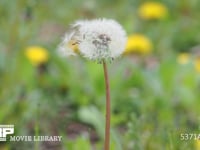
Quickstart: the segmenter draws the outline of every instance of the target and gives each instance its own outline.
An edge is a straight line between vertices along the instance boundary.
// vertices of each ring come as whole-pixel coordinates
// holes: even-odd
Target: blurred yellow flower
[[[200,72],[200,58],[197,58],[194,63],[195,67],[195,69],[199,74]]]
[[[25,54],[26,56],[30,61],[33,65],[37,65],[47,62],[49,57],[48,53],[46,49],[38,46],[31,46],[27,48],[26,47]]]
[[[127,42],[125,53],[134,53],[145,54],[149,54],[152,50],[152,44],[150,40],[145,36],[141,34],[136,34],[129,36]]]
[[[194,142],[195,146],[195,150],[200,150],[200,140],[195,140],[195,144]]]
[[[71,40],[69,41],[67,47],[68,45],[70,49],[71,48],[75,53],[79,53],[78,45],[75,41]]]
[[[177,62],[180,64],[184,64],[182,65],[189,63],[190,58],[190,54],[186,53],[182,53],[180,54],[179,54],[177,58]]]
[[[147,2],[143,4],[142,4],[139,9],[139,14],[141,17],[142,18],[147,20],[156,19],[160,19],[165,18],[168,12],[167,8],[166,7],[166,6],[161,3],[157,2]]]

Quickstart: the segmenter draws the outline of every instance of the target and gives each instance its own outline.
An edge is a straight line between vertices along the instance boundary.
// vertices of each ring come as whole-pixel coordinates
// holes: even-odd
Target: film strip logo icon
[[[9,134],[13,134],[14,132],[14,125],[0,125],[0,141],[6,141],[6,136]]]

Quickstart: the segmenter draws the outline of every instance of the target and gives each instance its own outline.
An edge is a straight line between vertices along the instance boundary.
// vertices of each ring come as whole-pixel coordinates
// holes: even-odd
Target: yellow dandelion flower
[[[195,150],[200,150],[200,140],[195,140],[194,146],[195,144]]]
[[[149,54],[152,50],[152,44],[150,40],[145,36],[141,34],[135,34],[130,36],[129,35],[126,47],[125,53],[134,53],[145,54]]]
[[[25,54],[26,56],[32,64],[37,66],[37,65],[47,62],[49,57],[48,54],[47,50],[41,47],[37,46],[31,46],[27,48],[26,47]]]
[[[194,63],[195,67],[195,69],[199,74],[200,72],[200,58],[197,58]]]
[[[139,13],[140,17],[147,20],[156,19],[160,19],[165,18],[168,12],[167,8],[166,7],[166,6],[161,3],[157,2],[147,2],[143,4],[142,4],[139,9]]]
[[[178,55],[177,60],[178,63],[183,65],[189,63],[190,58],[190,54],[186,53],[182,53]]]

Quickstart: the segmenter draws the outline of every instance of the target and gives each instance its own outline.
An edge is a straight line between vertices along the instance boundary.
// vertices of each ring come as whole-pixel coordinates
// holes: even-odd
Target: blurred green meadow
[[[0,124],[15,124],[15,136],[22,135],[28,136],[41,135],[57,135],[62,136],[62,142],[0,142],[0,150],[102,150],[104,141],[105,93],[102,65],[86,60],[81,57],[61,57],[58,53],[57,48],[70,24],[79,19],[110,18],[116,19],[125,29],[129,38],[126,51],[121,58],[108,65],[111,85],[112,112],[111,123],[112,128],[111,135],[111,150],[200,150],[200,141],[192,137],[187,139],[186,134],[200,135],[200,31],[200,0],[160,0],[155,1],[135,0],[57,0],[0,0]]]

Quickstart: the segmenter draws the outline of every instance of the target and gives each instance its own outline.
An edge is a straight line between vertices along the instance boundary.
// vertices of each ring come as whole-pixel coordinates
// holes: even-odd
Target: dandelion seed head
[[[126,37],[126,33],[120,24],[113,20],[109,19],[94,19],[96,20],[87,21],[89,20],[83,21],[79,21],[75,22],[72,26],[72,33],[67,35],[66,39],[65,37],[63,43],[67,43],[71,40],[72,40],[76,41],[79,50],[82,55],[87,58],[91,60],[99,61],[97,62],[105,61],[109,60],[109,61],[115,58],[120,56],[123,52],[125,48],[127,38]],[[60,46],[63,47],[63,45]]]

